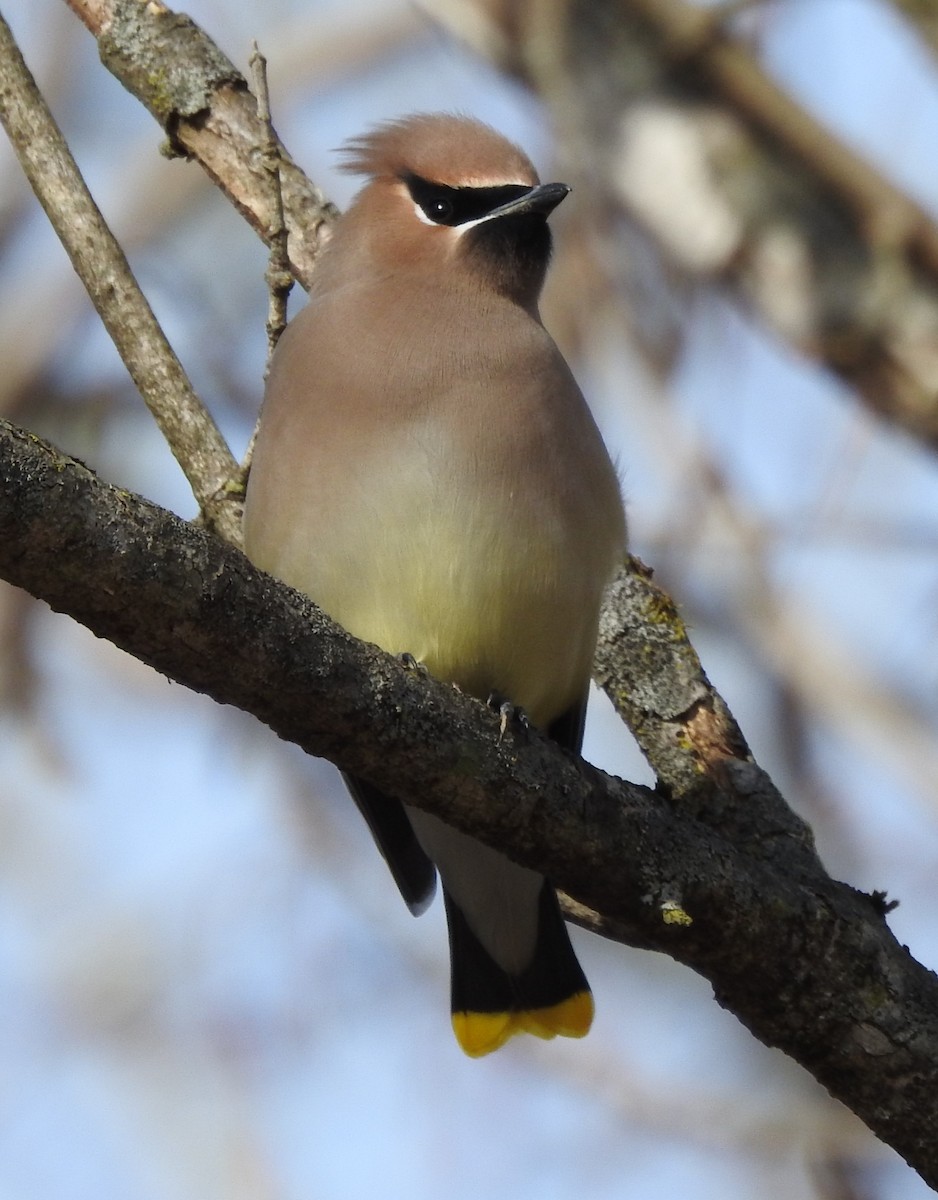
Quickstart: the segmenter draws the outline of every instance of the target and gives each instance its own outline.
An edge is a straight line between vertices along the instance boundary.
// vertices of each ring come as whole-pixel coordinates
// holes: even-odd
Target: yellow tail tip
[[[493,1013],[460,1011],[452,1013],[452,1023],[455,1035],[462,1050],[470,1057],[480,1057],[499,1049],[515,1034],[526,1033],[545,1039],[550,1039],[556,1036],[583,1037],[589,1032],[594,1013],[592,994],[587,990],[575,994],[555,1005],[531,1010]]]

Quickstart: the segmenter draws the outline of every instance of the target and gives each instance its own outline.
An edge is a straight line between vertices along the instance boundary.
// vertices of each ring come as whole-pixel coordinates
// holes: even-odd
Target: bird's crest
[[[340,168],[350,173],[388,179],[401,179],[412,176],[452,186],[486,187],[513,184],[533,186],[539,182],[537,172],[523,151],[488,125],[471,118],[455,114],[426,113],[384,122],[366,134],[349,140],[340,150],[345,159]]]

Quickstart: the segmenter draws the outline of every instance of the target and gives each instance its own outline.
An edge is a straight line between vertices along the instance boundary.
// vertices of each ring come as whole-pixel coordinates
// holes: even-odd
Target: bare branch
[[[265,382],[269,373],[272,356],[287,323],[287,304],[293,281],[290,271],[288,230],[285,222],[280,147],[272,122],[267,75],[267,62],[255,41],[250,63],[254,78],[259,118],[263,122],[264,138],[262,153],[264,166],[269,178],[272,218],[269,234],[269,255],[265,278],[268,288],[268,315],[266,325],[268,348],[264,374]],[[242,488],[246,486],[251,466],[259,425],[258,421],[253,431],[241,467]]]
[[[603,612],[594,675],[628,725],[672,798],[686,805],[703,786],[712,787],[726,761],[752,762],[746,742],[722,698],[716,693],[705,674],[673,599],[653,582],[649,568],[633,558],[630,571],[622,573],[612,584]]]
[[[269,371],[270,360],[287,323],[287,302],[293,282],[289,269],[288,244],[288,231],[285,223],[279,145],[272,123],[267,75],[267,62],[255,42],[250,61],[254,79],[259,117],[264,127],[263,156],[264,168],[269,178],[272,218],[269,230],[269,260],[265,276],[269,294],[269,305],[267,323],[268,353],[265,377]]]
[[[226,498],[226,486],[239,469],[211,416],[198,399],[183,368],[164,335],[134,277],[125,256],[96,205],[4,19],[0,15],[0,117],[25,172],[134,381],[190,483],[205,519],[225,538],[240,545],[240,517]]]
[[[545,873],[596,915],[592,926],[669,954],[709,978],[718,997],[756,1036],[794,1056],[932,1184],[938,1183],[938,1145],[934,1137],[938,1091],[938,981],[897,944],[883,920],[882,904],[826,877],[800,827],[762,788],[758,769],[738,759],[727,762],[723,793],[748,818],[745,827],[718,832],[723,816],[713,809],[708,824],[675,811],[660,794],[613,779],[569,758],[539,733],[499,735],[498,718],[483,705],[414,672],[334,626],[308,599],[253,568],[238,551],[138,497],[104,484],[93,473],[36,438],[0,421],[0,474],[5,484],[0,513],[0,573],[184,685],[253,712],[277,733],[428,810]],[[668,921],[677,908],[686,920]]]
[[[123,85],[143,103],[166,130],[171,150],[194,158],[235,205],[265,242],[269,242],[274,221],[270,182],[259,147],[264,144],[265,128],[243,77],[199,27],[187,17],[173,12],[155,0],[66,0],[98,40],[102,61]],[[289,235],[290,267],[296,279],[307,288],[311,282],[315,258],[338,211],[296,166],[282,145],[278,143],[284,212]]]

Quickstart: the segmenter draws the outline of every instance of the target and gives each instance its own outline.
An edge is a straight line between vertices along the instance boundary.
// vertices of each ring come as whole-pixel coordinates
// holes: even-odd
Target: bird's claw
[[[423,676],[428,676],[429,672],[425,664],[415,658],[415,656],[409,652],[403,652],[396,655],[397,660],[405,669],[417,672]]]
[[[498,713],[500,721],[499,735],[500,742],[511,725],[526,731],[530,728],[530,722],[525,711],[496,693],[492,693],[488,698],[487,705]]]

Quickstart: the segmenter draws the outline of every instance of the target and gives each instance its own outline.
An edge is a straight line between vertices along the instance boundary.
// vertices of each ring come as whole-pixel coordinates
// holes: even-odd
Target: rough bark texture
[[[938,980],[895,941],[884,920],[882,903],[827,878],[802,827],[766,789],[764,776],[733,747],[720,788],[728,811],[746,813],[743,822],[709,806],[700,820],[654,791],[620,782],[569,758],[538,734],[510,734],[499,742],[496,714],[340,631],[305,598],[253,568],[236,549],[134,495],[104,484],[88,468],[61,455],[38,438],[0,424],[0,573],[184,685],[254,713],[281,736],[437,814],[543,872],[631,941],[668,953],[710,979],[717,999],[758,1037],[799,1061],[934,1185],[938,1184],[938,1145],[934,1137],[938,1091]],[[705,685],[684,671],[692,695]],[[645,584],[638,585],[639,608],[648,601]]]
[[[808,872],[817,868],[812,831],[787,805],[768,776],[754,762],[744,738],[726,704],[707,677],[672,598],[654,583],[650,570],[634,557],[609,588],[602,613],[593,677],[606,692],[655,770],[659,791],[679,811],[709,825],[749,855],[770,859],[779,851],[788,867],[799,846]]]
[[[151,0],[68,0],[69,5],[97,38],[102,62],[147,108],[168,133],[167,152],[195,158],[264,240],[269,242],[273,221],[271,184],[263,163],[264,127],[245,79],[214,43],[191,19]],[[296,279],[307,288],[311,282],[314,260],[338,211],[307,178],[280,144],[283,203],[289,234],[290,264]]]

